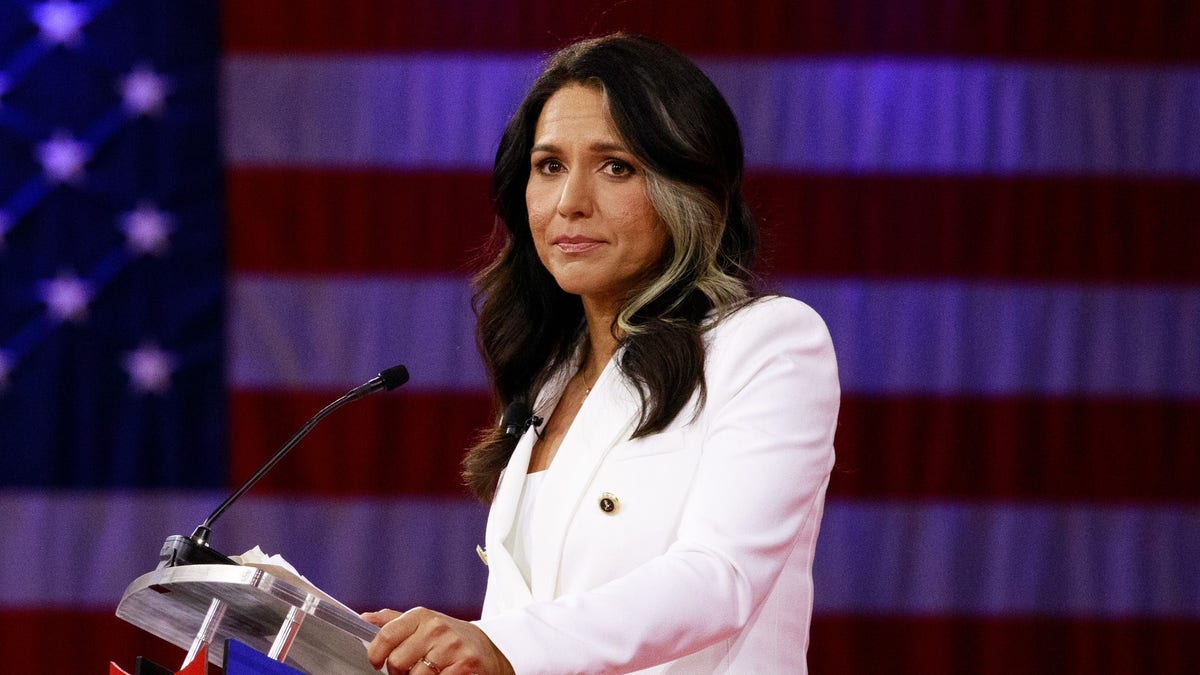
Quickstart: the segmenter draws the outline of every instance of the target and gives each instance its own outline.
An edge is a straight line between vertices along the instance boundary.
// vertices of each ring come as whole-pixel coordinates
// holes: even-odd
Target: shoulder
[[[731,310],[722,317],[714,317],[714,322],[709,325],[707,333],[711,348],[722,348],[728,343],[741,343],[758,339],[779,338],[786,342],[814,342],[832,343],[824,321],[814,309],[800,301],[786,296],[772,295],[753,299]]]
[[[755,299],[721,317],[712,324],[706,334],[706,379],[711,388],[724,383],[735,385],[748,383],[765,372],[779,373],[805,381],[807,386],[826,383],[832,391],[837,389],[837,366],[832,339],[824,321],[814,309],[799,300],[782,296],[769,296]]]

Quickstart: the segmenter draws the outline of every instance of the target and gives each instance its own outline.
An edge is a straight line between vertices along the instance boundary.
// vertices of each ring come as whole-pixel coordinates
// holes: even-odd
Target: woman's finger
[[[374,667],[379,668],[386,662],[391,670],[398,672],[406,672],[422,653],[418,653],[419,647],[412,638],[420,625],[421,612],[428,612],[421,607],[401,614],[395,615],[381,627],[379,632],[368,646],[367,657]],[[410,659],[401,665],[401,661],[406,658]]]
[[[377,611],[361,613],[359,617],[372,624],[381,627],[393,619],[401,615],[401,612],[389,609],[383,609]]]

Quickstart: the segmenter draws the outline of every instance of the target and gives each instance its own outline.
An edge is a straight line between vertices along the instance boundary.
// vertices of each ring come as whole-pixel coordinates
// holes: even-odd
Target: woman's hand
[[[382,628],[368,647],[368,660],[378,669],[386,664],[389,675],[412,673],[416,675],[513,675],[512,666],[484,632],[474,625],[419,606],[401,614],[391,609],[362,614],[365,620]]]

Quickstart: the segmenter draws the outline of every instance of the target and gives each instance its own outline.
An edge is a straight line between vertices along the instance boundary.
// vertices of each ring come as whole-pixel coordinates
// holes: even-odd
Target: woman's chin
[[[553,275],[560,289],[569,294],[583,296],[595,294],[602,289],[603,284],[597,283],[595,275],[587,273],[581,270],[567,270]]]

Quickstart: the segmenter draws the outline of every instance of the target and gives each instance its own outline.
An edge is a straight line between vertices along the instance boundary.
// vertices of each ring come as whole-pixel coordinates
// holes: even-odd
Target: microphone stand
[[[238,564],[219,552],[209,546],[213,524],[225,511],[254,485],[280,461],[324,418],[344,405],[379,391],[390,391],[406,383],[410,377],[404,365],[397,365],[383,371],[375,378],[351,390],[323,408],[293,435],[285,444],[240,487],[220,504],[194,531],[191,536],[173,535],[167,538],[160,552],[158,569],[191,564]]]

